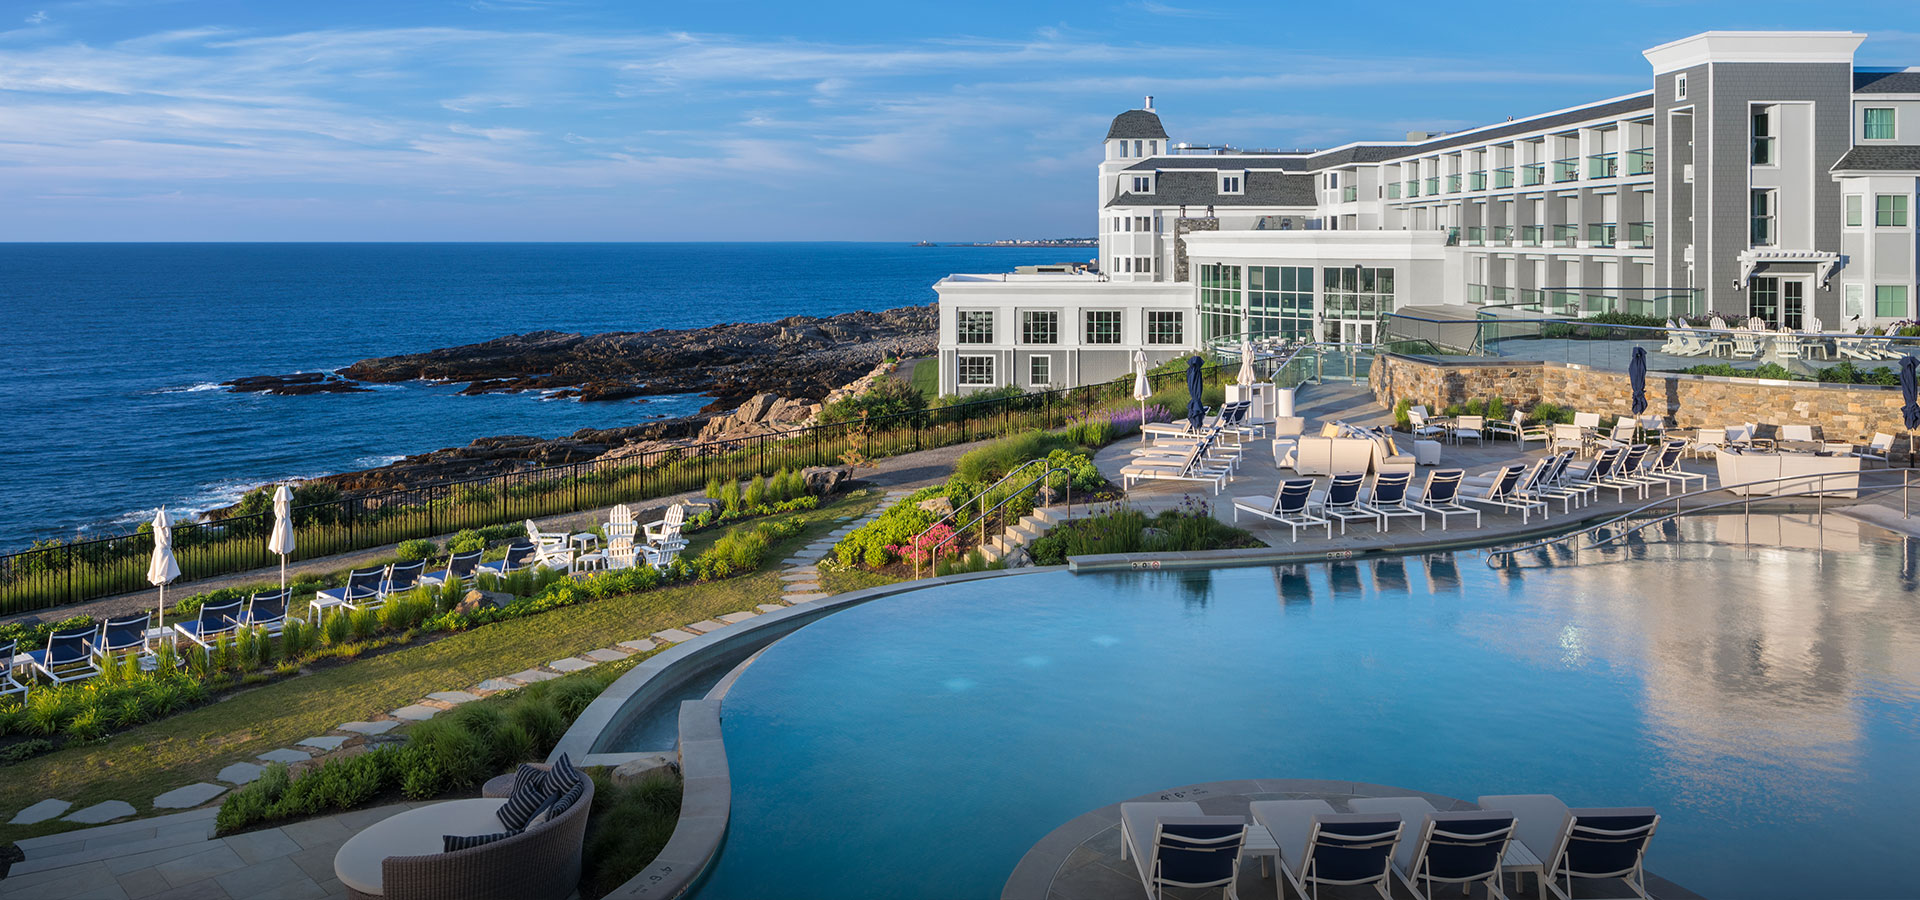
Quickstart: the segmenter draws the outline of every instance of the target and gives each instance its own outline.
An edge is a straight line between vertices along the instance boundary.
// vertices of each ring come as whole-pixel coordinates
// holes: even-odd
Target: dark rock
[[[824,497],[831,494],[852,480],[853,476],[852,468],[847,466],[822,466],[805,468],[802,473],[809,492]]]
[[[221,383],[235,392],[253,392],[283,395],[307,395],[311,394],[365,392],[370,389],[330,373],[296,373],[284,375],[266,375],[240,378]]]
[[[495,592],[486,592],[475,589],[468,591],[462,600],[453,607],[453,612],[464,615],[469,615],[485,608],[498,608],[506,606],[515,599],[511,594]]]

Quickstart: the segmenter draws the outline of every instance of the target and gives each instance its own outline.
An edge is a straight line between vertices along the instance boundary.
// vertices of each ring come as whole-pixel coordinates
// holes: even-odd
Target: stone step
[[[217,807],[166,815],[18,840],[16,845],[28,859],[34,859],[48,850],[78,843],[105,846],[117,840],[122,843],[149,839],[158,831],[171,831],[177,828],[195,832],[203,839],[211,836]]]
[[[7,881],[8,886],[27,887],[27,882],[15,881],[22,876],[135,854],[206,842],[213,834],[213,821],[210,817],[193,827],[155,828],[151,824],[155,819],[142,819],[122,824],[136,824],[147,826],[135,832],[137,838],[95,838],[83,840],[81,849],[57,855],[29,858],[12,866]],[[81,832],[67,832],[53,837],[70,839]]]
[[[1056,525],[1065,520],[1065,515],[1063,511],[1056,510],[1049,508],[1036,508],[1028,517],[1050,525]]]

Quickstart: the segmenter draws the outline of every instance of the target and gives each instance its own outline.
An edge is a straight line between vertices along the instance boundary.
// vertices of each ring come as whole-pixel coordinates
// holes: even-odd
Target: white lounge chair
[[[377,604],[381,594],[381,587],[388,569],[384,566],[373,566],[350,571],[346,584],[341,587],[320,589],[309,605],[309,616],[316,623],[327,608],[358,608],[363,604]]]
[[[277,590],[257,592],[247,601],[247,605],[238,618],[238,625],[243,628],[260,629],[272,637],[282,633],[289,614],[291,588],[282,588]]]
[[[536,547],[531,541],[519,540],[508,545],[505,555],[502,559],[479,564],[476,568],[476,574],[487,574],[499,577],[536,565]]]
[[[1885,464],[1893,446],[1894,436],[1883,432],[1876,432],[1866,447],[1855,451],[1856,455],[1868,460],[1877,460]]]
[[[535,546],[537,563],[551,568],[562,569],[570,568],[573,557],[573,551],[566,531],[550,532],[541,530],[532,519],[527,519],[524,524],[529,539]]]
[[[1516,408],[1512,413],[1508,421],[1491,420],[1486,423],[1486,430],[1489,436],[1508,436],[1524,447],[1526,443],[1534,441],[1551,442],[1553,434],[1545,423],[1526,424],[1524,418],[1524,413]]]
[[[643,525],[644,536],[649,544],[657,544],[680,537],[686,516],[686,510],[683,504],[673,504],[667,508],[661,519]]]
[[[1578,425],[1568,424],[1554,424],[1552,428],[1552,434],[1548,449],[1552,451],[1570,450],[1576,452],[1584,452],[1588,445],[1585,430]]]
[[[1812,426],[1803,424],[1790,424],[1780,426],[1779,433],[1779,440],[1807,443],[1815,442],[1815,438]]]
[[[1549,461],[1543,458],[1530,465],[1523,463],[1514,463],[1470,481],[1463,478],[1463,498],[1466,502],[1523,512],[1523,524],[1529,522],[1531,511],[1538,509],[1546,517],[1548,504],[1527,495],[1526,488]]]
[[[1459,493],[1464,474],[1462,469],[1444,469],[1431,472],[1419,499],[1408,504],[1415,509],[1436,514],[1441,518],[1443,531],[1447,529],[1447,524],[1451,515],[1472,515],[1476,529],[1481,523],[1479,510],[1463,505],[1459,500]]]
[[[1197,802],[1130,802],[1121,804],[1121,861],[1131,858],[1150,899],[1161,900],[1167,888],[1203,889],[1224,886],[1223,896],[1237,900],[1235,885],[1248,824],[1241,816],[1205,816]]]
[[[17,641],[0,642],[0,663],[4,663],[4,670],[0,672],[0,698],[18,695],[18,701],[24,706],[30,691],[29,685],[17,679],[16,674]]]
[[[1683,493],[1687,491],[1691,482],[1698,479],[1701,490],[1705,488],[1709,479],[1705,474],[1687,472],[1679,466],[1680,459],[1687,445],[1686,440],[1674,439],[1663,442],[1659,453],[1648,462],[1644,469],[1644,476],[1665,483],[1665,493],[1670,495],[1673,484],[1678,483]]]
[[[110,618],[102,622],[97,635],[90,643],[90,652],[103,666],[112,663],[116,656],[132,654],[139,657],[145,667],[150,668],[155,657],[149,633],[153,612],[145,612]]]
[[[1615,464],[1603,475],[1589,478],[1589,482],[1597,487],[1616,490],[1616,502],[1624,502],[1624,491],[1634,490],[1641,499],[1645,499],[1647,489],[1650,483],[1644,476],[1642,468],[1651,448],[1647,445],[1633,445],[1622,450]]]
[[[464,553],[454,554],[449,557],[447,567],[437,572],[423,574],[420,579],[422,583],[432,585],[442,585],[456,578],[464,582],[470,581],[478,569],[484,554],[484,550],[473,550]]]
[[[1568,471],[1576,454],[1572,451],[1564,451],[1547,457],[1539,473],[1523,490],[1527,496],[1545,502],[1557,499],[1563,503],[1563,513],[1570,513],[1572,505],[1577,502],[1583,504],[1588,499],[1586,491],[1567,486]]]
[[[1503,860],[1517,823],[1515,815],[1508,810],[1436,811],[1427,800],[1417,797],[1352,798],[1347,804],[1355,813],[1398,814],[1408,826],[1393,856],[1394,873],[1417,900],[1437,900],[1436,886],[1460,886],[1465,895],[1475,883],[1481,885],[1492,899],[1506,900],[1501,884]]]
[[[1281,871],[1301,898],[1317,897],[1320,886],[1365,886],[1373,888],[1384,900],[1392,900],[1390,889],[1392,858],[1405,824],[1398,813],[1337,814],[1324,799],[1254,801],[1249,810],[1256,822],[1266,828],[1278,845]]]
[[[1281,481],[1275,497],[1236,497],[1233,502],[1234,520],[1238,522],[1238,515],[1242,510],[1289,526],[1292,530],[1293,540],[1297,542],[1300,528],[1318,525],[1325,526],[1329,540],[1332,535],[1332,525],[1328,518],[1315,514],[1310,507],[1314,483],[1312,479],[1289,479]]]
[[[79,629],[49,634],[47,649],[31,651],[27,654],[29,666],[56,684],[88,679],[100,674],[101,670],[91,652],[91,644],[98,631],[91,625]]]
[[[1727,428],[1699,428],[1696,433],[1696,437],[1690,442],[1689,449],[1692,455],[1696,458],[1703,456],[1716,456],[1719,451],[1727,445]]]
[[[1425,513],[1413,507],[1409,501],[1410,485],[1413,473],[1403,472],[1383,473],[1376,477],[1370,496],[1361,508],[1379,517],[1380,530],[1385,530],[1392,517],[1411,517],[1419,520],[1423,531],[1427,529]]]
[[[1132,463],[1122,468],[1123,490],[1129,490],[1138,482],[1154,480],[1171,480],[1210,483],[1213,487],[1213,492],[1217,495],[1230,473],[1227,469],[1211,466],[1205,457],[1209,442],[1197,444],[1179,459],[1149,460]]]
[[[1657,828],[1659,816],[1653,809],[1644,807],[1612,808],[1569,808],[1553,795],[1495,795],[1477,798],[1482,808],[1511,810],[1515,817],[1515,835],[1541,863],[1542,896],[1548,892],[1562,900],[1572,900],[1572,880],[1598,881],[1621,880],[1637,900],[1650,900],[1645,886],[1644,853]],[[1612,900],[1631,900],[1623,896]],[[1592,896],[1582,891],[1583,899]]]
[[[1345,525],[1348,520],[1369,521],[1376,525],[1376,531],[1385,531],[1385,526],[1378,515],[1368,510],[1361,502],[1361,490],[1365,476],[1360,474],[1342,474],[1333,476],[1325,492],[1315,492],[1310,501],[1310,506],[1316,507],[1319,515],[1339,521],[1341,534],[1345,534]]]
[[[1471,438],[1481,445],[1484,445],[1484,416],[1463,415],[1456,418],[1456,425],[1452,433],[1456,444],[1461,443],[1467,438]]]

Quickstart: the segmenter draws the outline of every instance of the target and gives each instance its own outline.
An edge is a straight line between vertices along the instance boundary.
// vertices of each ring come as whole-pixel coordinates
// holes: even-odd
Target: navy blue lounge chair
[[[279,635],[283,630],[288,616],[290,597],[290,588],[254,593],[247,603],[246,609],[239,614],[237,621],[241,627],[263,629],[270,635]]]
[[[87,679],[99,674],[100,670],[91,653],[92,642],[98,633],[94,626],[49,635],[47,649],[29,652],[28,657],[30,666],[56,684]]]
[[[102,623],[97,639],[91,642],[91,652],[104,663],[110,663],[113,657],[121,654],[134,653],[146,659],[153,659],[149,630],[153,615],[150,611],[108,619]]]
[[[1131,856],[1149,896],[1158,900],[1169,887],[1195,889],[1224,887],[1223,896],[1236,899],[1235,883],[1248,822],[1241,816],[1205,816],[1196,802],[1130,802],[1121,804],[1122,860]]]
[[[383,603],[386,596],[411,590],[420,584],[425,567],[425,560],[402,564],[395,564],[389,568],[381,586],[380,599]]]
[[[465,553],[453,554],[449,559],[447,568],[422,576],[422,581],[429,584],[442,585],[455,578],[465,581],[470,581],[480,564],[484,550],[474,550]]]
[[[352,570],[344,587],[319,590],[310,606],[310,613],[316,620],[326,608],[335,607],[358,608],[360,604],[378,600],[387,569],[384,565]]]
[[[1474,884],[1483,885],[1489,898],[1505,899],[1501,884],[1502,864],[1516,824],[1513,812],[1502,810],[1438,812],[1423,797],[1389,797],[1381,798],[1354,798],[1348,805],[1357,813],[1398,813],[1411,827],[1393,857],[1395,874],[1418,900],[1435,900],[1435,885],[1460,886],[1464,892]]]
[[[1317,896],[1318,886],[1370,886],[1385,900],[1391,900],[1390,887],[1392,860],[1403,826],[1400,814],[1338,814],[1324,800],[1286,800],[1282,801],[1256,801],[1249,806],[1254,819],[1268,829],[1280,851],[1281,870],[1301,897]]]
[[[503,559],[479,564],[476,571],[501,576],[526,568],[533,563],[538,548],[530,541],[519,539],[508,546],[506,555]]]
[[[178,634],[210,651],[213,642],[223,635],[232,633],[237,626],[241,608],[246,601],[236,600],[225,604],[202,604],[195,619],[174,623],[173,628]]]
[[[1649,899],[1645,884],[1644,855],[1658,824],[1659,816],[1652,808],[1569,808],[1553,795],[1497,795],[1477,798],[1481,806],[1513,810],[1516,817],[1515,836],[1540,862],[1541,895],[1572,900],[1574,878],[1590,882],[1618,882],[1632,893],[1625,895],[1607,893],[1610,900]],[[1589,891],[1582,891],[1584,897],[1595,896]]]

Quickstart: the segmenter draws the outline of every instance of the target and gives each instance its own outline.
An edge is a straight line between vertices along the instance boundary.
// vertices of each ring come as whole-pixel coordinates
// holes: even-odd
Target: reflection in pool
[[[1911,542],[1830,516],[1824,530],[1769,516],[1671,524],[1614,552],[1531,554],[1515,569],[1493,571],[1476,555],[1397,558],[1285,567],[1115,575],[1032,574],[919,591],[837,613],[775,644],[739,678],[725,701],[723,724],[734,782],[733,825],[701,898],[789,897],[992,898],[1031,843],[1080,812],[1171,785],[1255,777],[1351,779],[1469,798],[1486,793],[1554,792],[1574,805],[1655,805],[1665,817],[1649,858],[1651,870],[1712,897],[1894,896],[1912,893],[1904,868],[1920,826],[1920,621]],[[1715,538],[1828,548],[1824,551],[1701,542]]]

